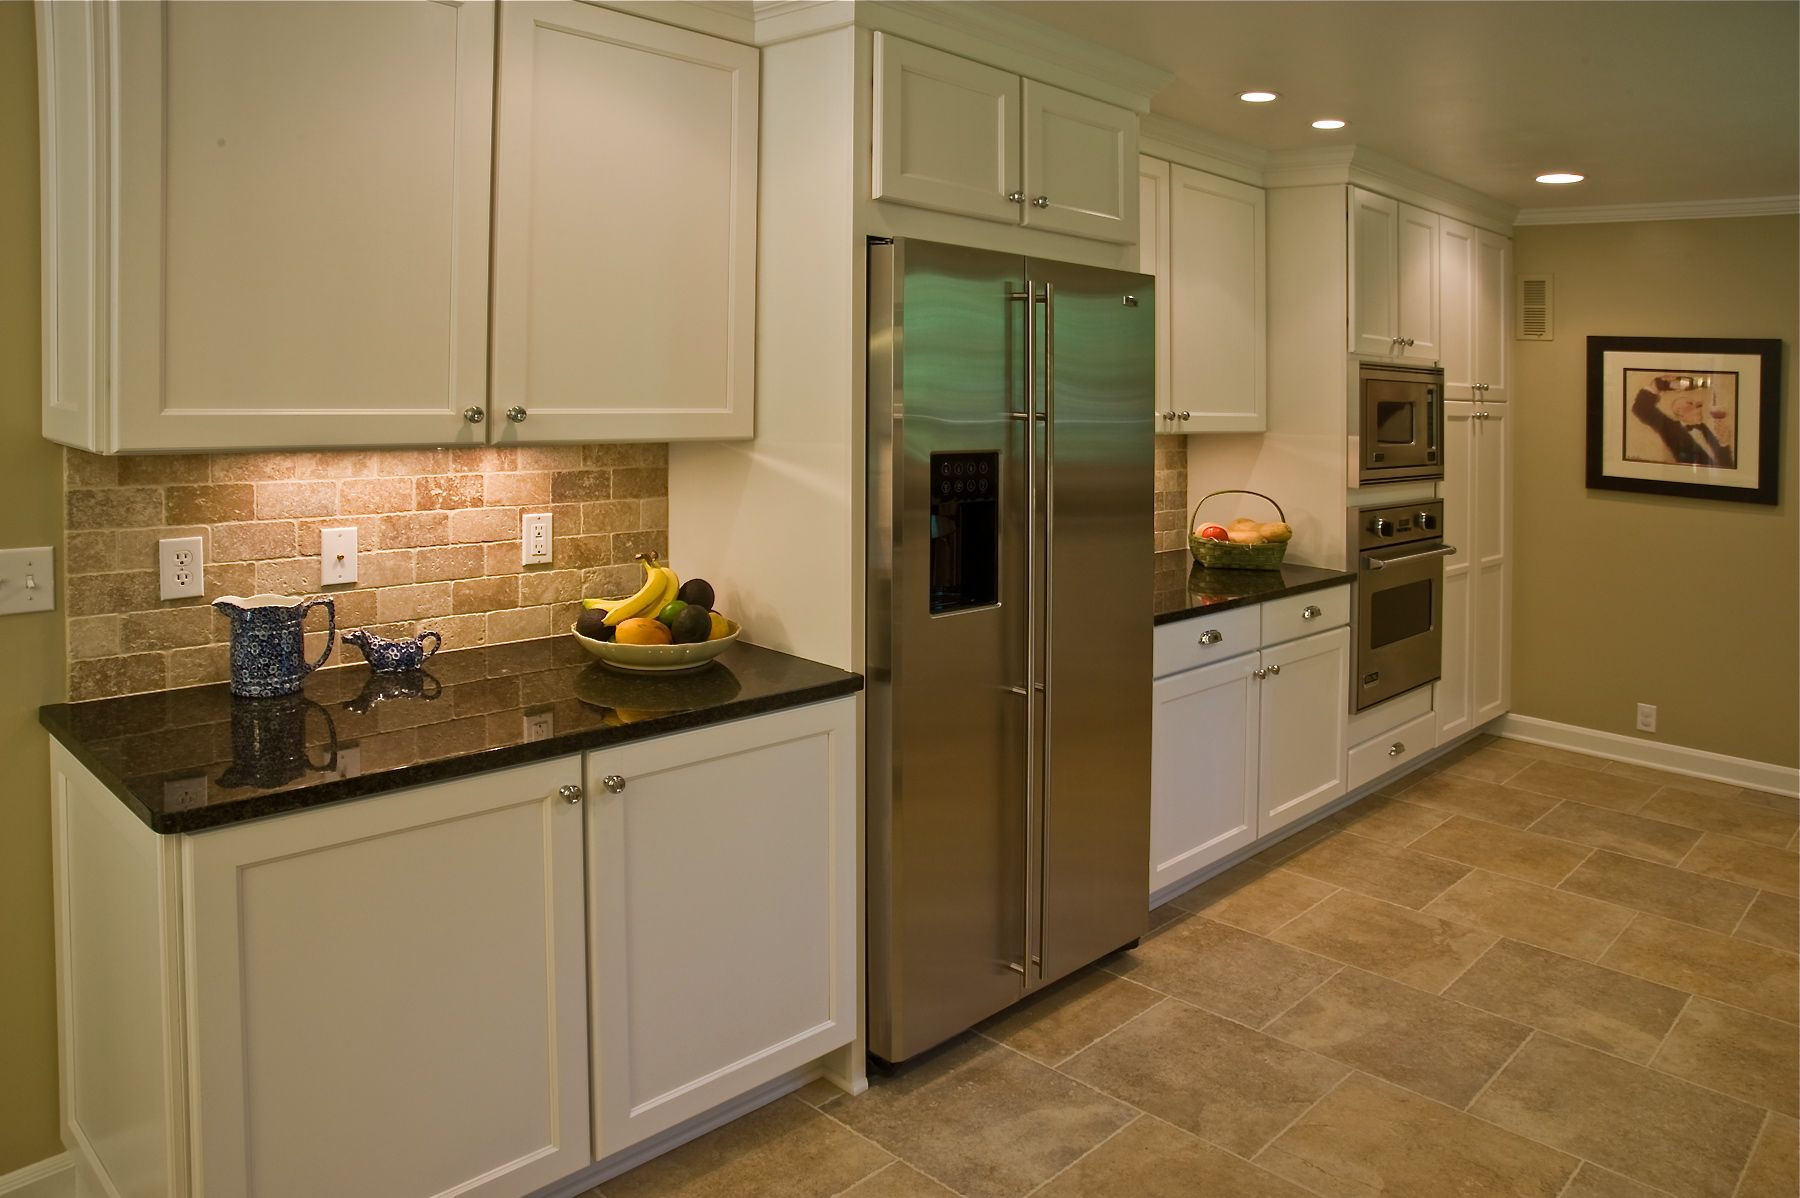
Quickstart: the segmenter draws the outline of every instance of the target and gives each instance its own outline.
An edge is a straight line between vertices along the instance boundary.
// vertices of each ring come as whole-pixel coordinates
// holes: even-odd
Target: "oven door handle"
[[[1454,555],[1459,551],[1456,547],[1446,545],[1433,549],[1384,559],[1371,556],[1365,558],[1365,567],[1371,571],[1378,571],[1390,566],[1428,558]]]

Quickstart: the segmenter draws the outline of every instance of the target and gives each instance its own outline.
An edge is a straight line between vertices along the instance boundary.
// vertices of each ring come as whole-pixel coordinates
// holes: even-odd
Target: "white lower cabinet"
[[[851,1041],[857,1024],[854,705],[844,700],[605,749],[588,756],[589,942],[594,1053],[596,1155],[606,1156],[686,1120]]]
[[[1153,749],[1150,889],[1157,892],[1249,843],[1257,837],[1256,773],[1258,762],[1259,715],[1256,678],[1258,654],[1248,653],[1211,665],[1187,670],[1155,681],[1153,705]]]
[[[1261,727],[1258,780],[1259,812],[1259,836],[1286,825],[1346,793],[1345,736],[1349,688],[1350,633],[1345,626],[1262,650],[1261,661],[1266,674],[1259,694]]]

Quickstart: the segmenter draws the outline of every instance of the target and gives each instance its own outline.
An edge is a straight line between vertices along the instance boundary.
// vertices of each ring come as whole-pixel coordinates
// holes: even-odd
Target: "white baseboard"
[[[1773,764],[1526,716],[1507,714],[1489,724],[1482,730],[1536,744],[1547,745],[1733,785],[1789,796],[1800,796],[1800,770]]]
[[[74,1160],[67,1151],[0,1176],[0,1195],[6,1195],[10,1198],[74,1198],[76,1191]]]

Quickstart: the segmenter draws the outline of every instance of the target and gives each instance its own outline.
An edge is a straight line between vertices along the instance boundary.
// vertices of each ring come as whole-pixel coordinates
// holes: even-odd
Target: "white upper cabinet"
[[[1159,278],[1159,299],[1169,310],[1169,399],[1175,432],[1256,432],[1266,428],[1266,308],[1265,195],[1264,190],[1175,164],[1170,169],[1168,274]]]
[[[1476,379],[1481,385],[1481,398],[1492,403],[1508,399],[1507,350],[1510,339],[1511,239],[1479,228],[1476,233],[1473,313],[1473,357]]]
[[[940,51],[876,32],[871,195],[877,199],[1111,242],[1130,243],[1138,240],[1136,113]]]
[[[492,406],[497,440],[562,441],[749,437],[753,431],[758,53],[755,49],[568,0],[503,3],[495,163]]]
[[[1168,289],[1171,278],[1169,228],[1171,164],[1162,160],[1140,155],[1139,164],[1139,271],[1156,279],[1155,316],[1156,357],[1155,414],[1156,430],[1160,433],[1184,431],[1175,426],[1170,395],[1171,304]]]
[[[1432,361],[1438,358],[1438,215],[1353,186],[1349,190],[1349,350],[1360,354]]]
[[[1446,392],[1449,397],[1502,401],[1507,398],[1506,355],[1508,333],[1511,239],[1443,216],[1439,235],[1441,280],[1439,307],[1442,336],[1442,360],[1446,376]]]

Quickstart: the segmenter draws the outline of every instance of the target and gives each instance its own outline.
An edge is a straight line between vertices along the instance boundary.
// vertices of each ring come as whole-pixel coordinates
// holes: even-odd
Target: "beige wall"
[[[57,1130],[52,940],[49,881],[48,777],[45,738],[35,722],[37,705],[61,698],[63,642],[62,613],[0,616],[0,776],[8,783],[0,789],[0,1095],[0,1175],[60,1152]],[[39,436],[39,334],[36,97],[34,26],[31,5],[23,0],[0,0],[0,546],[57,545],[61,542],[60,451]]]
[[[1633,736],[1637,701],[1659,706],[1657,741],[1794,767],[1800,754],[1796,687],[1800,593],[1797,445],[1800,435],[1795,399],[1797,218],[1786,217],[1523,227],[1515,231],[1517,272],[1555,275],[1555,341],[1515,343],[1515,541],[1514,712]],[[1588,335],[1783,338],[1780,503],[1774,507],[1601,491],[1585,488],[1585,340]]]

